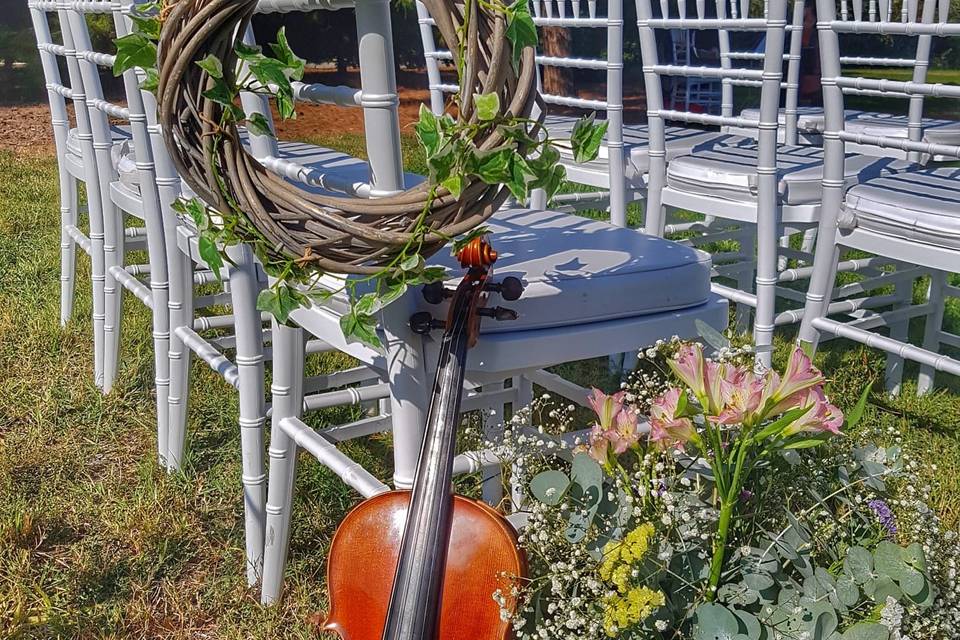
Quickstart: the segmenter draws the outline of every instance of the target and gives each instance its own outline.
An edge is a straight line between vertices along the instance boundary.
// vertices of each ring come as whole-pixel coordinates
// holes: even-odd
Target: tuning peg
[[[503,299],[511,302],[520,299],[524,291],[524,286],[521,280],[518,278],[510,276],[505,278],[499,283],[490,283],[486,286],[486,290],[492,292],[500,294]]]
[[[410,327],[413,332],[419,335],[426,335],[437,329],[443,329],[447,326],[444,321],[435,319],[429,312],[418,312],[411,317],[410,322]]]
[[[424,286],[422,292],[424,299],[430,304],[436,305],[441,303],[452,295],[452,292],[446,288],[442,282],[436,282]]]
[[[514,310],[501,307],[495,307],[493,308],[483,308],[478,310],[478,316],[492,318],[498,321],[511,321],[519,319],[519,314]]]

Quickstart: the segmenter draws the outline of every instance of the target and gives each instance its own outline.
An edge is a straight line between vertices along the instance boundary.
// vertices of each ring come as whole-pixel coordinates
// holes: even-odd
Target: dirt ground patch
[[[31,155],[45,155],[53,152],[54,147],[49,107],[44,103],[0,107],[0,149]],[[278,134],[285,139],[302,139],[318,134],[343,133],[363,133],[363,109],[325,105],[321,106],[305,105],[297,109],[297,118],[278,124]],[[420,105],[429,102],[426,73],[422,71],[404,70],[398,76],[400,103],[399,113],[402,130],[409,132],[417,119]],[[327,71],[308,74],[307,81],[335,85],[360,86],[359,71],[352,70],[342,73]],[[642,121],[646,105],[641,92],[624,97],[625,121],[629,123]],[[581,98],[602,98],[602,87],[580,87]]]

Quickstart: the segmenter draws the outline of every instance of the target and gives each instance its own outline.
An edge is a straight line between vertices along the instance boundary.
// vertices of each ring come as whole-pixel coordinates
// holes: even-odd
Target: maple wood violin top
[[[330,596],[330,612],[323,629],[336,633],[345,640],[381,640],[398,560],[410,496],[409,491],[394,491],[377,496],[362,503],[346,517],[334,537],[328,559],[328,585]],[[498,588],[509,599],[511,580],[506,576],[526,576],[526,562],[519,549],[515,531],[503,516],[485,504],[454,495],[453,521],[445,568],[439,640],[506,640],[511,637],[510,623],[501,619],[499,606],[492,598]]]

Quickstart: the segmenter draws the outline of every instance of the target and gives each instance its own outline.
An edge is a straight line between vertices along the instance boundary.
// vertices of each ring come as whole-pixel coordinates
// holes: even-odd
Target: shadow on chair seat
[[[498,212],[490,221],[491,241],[500,255],[494,271],[497,279],[509,276],[519,277],[526,286],[523,298],[505,305],[519,312],[520,319],[509,322],[483,322],[482,333],[497,333],[560,327],[644,316],[704,305],[710,297],[711,258],[703,252],[633,230],[564,213],[518,209]],[[460,271],[453,258],[445,250],[430,262],[445,266],[455,273]],[[424,302],[423,310],[431,309]]]
[[[757,164],[758,146],[752,145],[720,146],[692,155],[674,159],[667,167],[667,186],[677,191],[692,193],[738,202],[756,202],[758,189]],[[782,146],[778,149],[777,162],[779,176],[778,195],[782,205],[815,205],[821,202],[824,152],[822,148],[809,146]],[[879,176],[884,172],[909,169],[911,165],[894,159],[848,154],[845,170],[845,181],[848,188],[859,182]]]
[[[956,167],[906,172],[877,178],[851,188],[847,193],[838,222],[841,232],[857,228],[943,248],[960,249],[960,195],[956,187],[960,172]]]

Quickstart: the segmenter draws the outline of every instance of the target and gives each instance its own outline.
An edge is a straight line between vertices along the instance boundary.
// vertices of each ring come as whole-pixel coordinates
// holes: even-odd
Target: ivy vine
[[[427,266],[422,253],[425,237],[436,232],[424,221],[440,186],[459,198],[470,176],[490,185],[505,185],[519,203],[526,203],[532,190],[542,189],[551,200],[567,181],[558,148],[536,121],[502,113],[498,94],[470,95],[477,117],[469,122],[459,122],[448,114],[436,115],[422,104],[415,128],[416,137],[426,153],[431,191],[423,213],[415,225],[410,241],[391,261],[373,275],[341,279],[339,289],[321,288],[318,281],[326,274],[301,258],[278,258],[271,245],[228,194],[218,167],[213,168],[229,210],[216,212],[198,199],[180,199],[173,208],[196,225],[200,256],[219,278],[225,264],[230,262],[226,249],[244,242],[251,248],[274,283],[259,295],[258,309],[272,314],[279,323],[287,323],[294,310],[329,301],[333,296],[343,294],[349,301],[349,311],[340,318],[344,337],[381,348],[376,331],[378,313],[413,287],[446,279],[445,268]],[[240,62],[238,70],[224,69],[222,61],[211,55],[197,62],[213,82],[202,96],[224,107],[213,144],[219,146],[228,127],[242,122],[252,135],[274,136],[269,121],[261,114],[246,114],[238,102],[241,90],[272,98],[283,121],[297,117],[292,82],[302,80],[307,63],[293,52],[282,27],[266,54],[262,48],[237,41],[233,49]],[[114,72],[117,76],[132,68],[143,69],[142,89],[156,93],[158,86],[157,54],[166,0],[156,0],[133,6],[133,32],[115,41],[117,49]],[[537,45],[537,31],[525,0],[510,4],[481,0],[480,7],[505,14],[515,67],[524,48]],[[608,124],[596,121],[593,115],[576,121],[570,142],[575,161],[584,162],[596,159]],[[497,128],[508,142],[496,150],[480,150],[475,142],[479,135]],[[458,241],[449,237],[456,248],[489,230],[480,227]],[[467,16],[458,37],[461,54],[466,50]],[[452,98],[457,107],[462,109],[464,96],[459,94]]]

